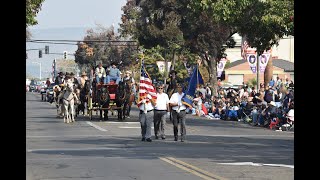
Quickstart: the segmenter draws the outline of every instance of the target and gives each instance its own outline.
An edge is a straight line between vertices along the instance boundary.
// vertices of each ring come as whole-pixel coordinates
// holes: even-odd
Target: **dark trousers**
[[[172,110],[173,123],[174,137],[178,137],[178,125],[180,122],[180,127],[181,139],[185,139],[186,133],[186,114],[185,110],[181,111],[178,113],[174,110]]]
[[[162,111],[159,111],[155,110],[154,113],[154,132],[155,136],[161,135],[161,137],[165,137],[165,133],[166,117],[166,112],[167,114],[166,110]]]

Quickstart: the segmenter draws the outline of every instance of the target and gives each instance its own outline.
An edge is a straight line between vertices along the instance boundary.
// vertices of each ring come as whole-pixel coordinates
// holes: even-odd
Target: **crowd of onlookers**
[[[245,84],[237,88],[231,87],[224,87],[222,83],[218,83],[217,96],[211,96],[211,91],[208,85],[206,86],[201,86],[197,88],[196,96],[193,102],[193,108],[188,111],[188,113],[199,116],[205,116],[211,119],[214,118],[218,118],[222,120],[227,120],[242,121],[255,126],[267,127],[271,129],[281,130],[293,130],[294,120],[294,86],[293,82],[286,79],[284,83],[278,76],[276,80],[271,80],[265,88],[261,83],[258,92],[256,89]]]

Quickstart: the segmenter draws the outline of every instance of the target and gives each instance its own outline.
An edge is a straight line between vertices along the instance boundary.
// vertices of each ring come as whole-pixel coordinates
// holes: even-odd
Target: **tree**
[[[226,21],[228,24],[232,24],[236,29],[239,34],[243,37],[245,36],[251,47],[256,47],[258,56],[260,56],[265,50],[269,50],[273,45],[278,45],[280,39],[285,36],[294,35],[294,27],[293,20],[294,8],[294,4],[293,0],[285,0],[281,1],[273,0],[252,0],[246,1],[244,0],[238,1],[232,0],[234,1],[228,1],[228,3],[223,3],[223,1],[218,2],[215,7],[217,15],[213,18]],[[271,79],[273,72],[272,58],[270,58],[265,71],[264,78],[265,85]]]
[[[157,45],[170,49],[171,51],[179,49],[188,49],[192,53],[199,55],[203,61],[203,65],[208,69],[210,85],[213,84],[212,91],[214,96],[216,94],[217,82],[216,74],[217,70],[216,66],[218,61],[226,55],[224,51],[226,46],[233,47],[235,43],[232,37],[236,32],[243,36],[246,35],[250,46],[257,48],[259,54],[264,51],[277,44],[280,39],[285,35],[293,34],[293,0],[282,0],[284,1],[270,0],[261,1],[257,0],[165,0],[161,1],[153,0],[143,0],[139,1],[135,1],[135,6],[131,3],[131,9],[135,9],[136,16],[126,16],[126,19],[131,18],[136,18],[130,22],[136,24],[126,33],[129,33],[148,49]]]
[[[26,27],[31,26],[38,24],[37,20],[34,18],[36,17],[38,13],[41,9],[42,3],[46,0],[26,0]]]

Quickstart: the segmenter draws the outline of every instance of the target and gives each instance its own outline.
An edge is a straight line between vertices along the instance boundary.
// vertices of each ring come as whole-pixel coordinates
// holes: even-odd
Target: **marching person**
[[[177,141],[178,139],[178,124],[180,123],[181,142],[184,142],[186,134],[186,123],[185,125],[186,117],[186,107],[182,102],[181,100],[184,95],[184,94],[182,91],[182,85],[179,83],[177,83],[176,88],[177,88],[177,92],[172,95],[169,101],[169,103],[172,108],[173,129],[174,131],[174,141]]]
[[[158,92],[157,93],[157,99],[154,111],[154,127],[155,139],[158,139],[160,134],[162,139],[165,139],[165,134],[166,116],[167,112],[169,112],[169,98],[167,94],[163,92],[164,90],[164,85],[161,83],[159,83],[157,87]]]
[[[105,85],[106,83],[106,71],[104,67],[102,67],[102,62],[101,62],[97,65],[99,66],[95,69],[95,74],[96,82],[98,85],[103,77],[103,81]]]
[[[155,103],[151,96],[147,91],[146,93],[147,95],[143,97],[141,97],[141,101],[138,102],[140,111],[139,115],[139,119],[141,126],[141,133],[142,137],[141,141],[143,141],[152,142],[151,137],[151,129],[153,118],[154,113],[153,112],[154,107]]]
[[[119,83],[121,80],[121,74],[120,70],[116,67],[116,63],[114,62],[112,62],[111,65],[111,67],[109,71],[109,75],[106,76],[106,83],[109,84],[110,82],[110,80],[114,80],[116,84],[120,84]]]

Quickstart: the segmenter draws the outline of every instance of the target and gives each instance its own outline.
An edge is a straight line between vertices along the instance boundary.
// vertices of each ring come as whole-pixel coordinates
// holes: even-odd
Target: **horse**
[[[74,87],[72,82],[67,82],[65,91],[63,95],[62,102],[63,100],[63,106],[62,106],[64,117],[64,122],[66,123],[70,123],[75,121],[75,115],[74,104],[76,100],[76,96],[74,92]]]
[[[127,83],[126,82],[120,81],[118,85],[118,88],[116,92],[116,105],[118,109],[118,120],[124,120],[125,118],[126,106],[130,97],[130,94],[127,94],[126,89],[128,89],[129,88]]]
[[[75,105],[74,103],[75,107],[74,108],[75,112],[74,113],[76,118],[79,113],[79,107],[81,103],[80,98],[80,90],[81,92],[80,85],[78,84],[74,84],[73,87],[75,95],[76,95],[75,100]]]
[[[85,82],[83,88],[80,89],[80,104],[78,106],[77,112],[75,113],[79,114],[80,112],[81,111],[83,115],[85,115],[88,113],[84,111],[87,109],[88,101],[88,96],[91,88],[90,81],[91,80],[85,80]]]
[[[61,105],[62,107],[62,101],[60,102],[58,102],[59,97],[61,90],[60,86],[59,85],[55,85],[54,87],[53,85],[53,103],[54,101],[57,109],[57,117],[62,116]]]
[[[134,85],[130,85],[132,84],[128,81],[125,81],[125,86],[126,96],[124,104],[125,110],[124,112],[125,116],[125,117],[130,118],[130,115],[131,107],[133,103],[134,101],[135,103],[135,95],[133,91],[132,86],[136,86]]]
[[[108,109],[106,108],[109,108],[110,99],[109,92],[107,87],[101,87],[98,91],[96,98],[98,98],[99,105],[100,109],[100,120],[102,120],[102,110],[104,113],[104,120],[108,120]]]

